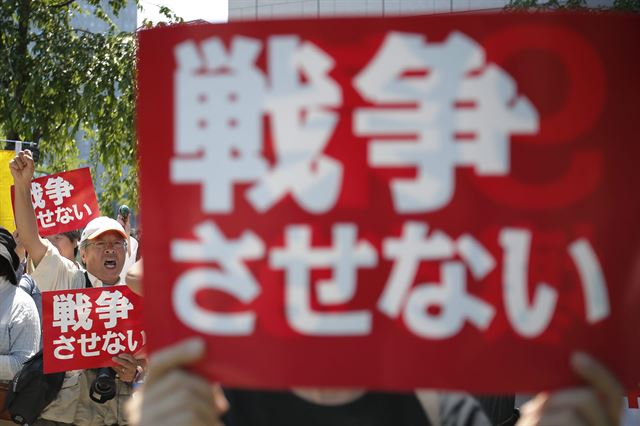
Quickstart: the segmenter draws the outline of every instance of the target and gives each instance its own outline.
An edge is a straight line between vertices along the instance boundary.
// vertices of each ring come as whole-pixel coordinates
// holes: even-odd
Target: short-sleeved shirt
[[[125,282],[126,275],[131,266],[136,262],[139,243],[134,237],[130,237],[129,240],[130,250],[130,254],[128,251],[126,254],[123,268],[120,275],[120,281]]]
[[[27,293],[34,300],[38,313],[41,322],[42,320],[42,299],[41,292],[37,285],[33,279],[29,274],[21,274],[18,283],[18,287]]]
[[[94,403],[89,397],[89,387],[96,374],[91,370],[74,370],[66,373],[62,388],[56,399],[45,409],[41,415],[43,419],[66,423],[71,423],[81,426],[91,426],[107,424],[127,424],[124,415],[124,402],[129,398],[131,390],[129,385],[119,381],[116,382],[118,387],[118,397],[104,404]],[[46,240],[47,250],[37,267],[30,260],[28,268],[41,291],[77,289],[86,287],[86,273],[93,287],[103,287],[102,282],[96,277],[81,268],[75,263],[63,257],[51,243]]]

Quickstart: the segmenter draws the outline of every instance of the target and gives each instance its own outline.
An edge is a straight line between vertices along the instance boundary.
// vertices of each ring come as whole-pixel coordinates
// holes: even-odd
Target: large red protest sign
[[[42,292],[43,314],[43,351],[44,369],[46,373],[71,370],[113,366],[112,357],[121,353],[135,353],[141,350],[146,342],[142,324],[142,299],[125,286],[106,287]]]
[[[146,246],[145,281],[154,284],[148,298],[147,325],[152,348],[161,348],[186,336],[203,335],[209,342],[208,358],[195,369],[228,385],[267,388],[298,386],[366,387],[375,389],[456,388],[489,392],[532,391],[578,383],[567,361],[574,350],[586,350],[602,360],[630,387],[638,385],[640,278],[640,200],[634,194],[639,179],[635,163],[640,154],[632,109],[640,86],[640,66],[633,56],[640,29],[638,16],[500,15],[254,22],[223,25],[190,25],[143,31],[140,36],[138,117]]]
[[[31,196],[40,235],[45,236],[81,229],[93,219],[100,216],[100,212],[89,168],[82,168],[45,176],[34,179],[31,184]],[[13,203],[15,187],[11,186],[12,202]]]

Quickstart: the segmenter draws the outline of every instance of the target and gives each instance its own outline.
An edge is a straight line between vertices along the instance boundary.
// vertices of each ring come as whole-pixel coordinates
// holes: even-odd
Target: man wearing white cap
[[[26,150],[19,153],[10,163],[10,169],[14,180],[15,192],[14,206],[16,226],[22,242],[30,257],[29,271],[42,291],[72,289],[108,286],[120,284],[120,274],[125,261],[127,246],[127,235],[124,229],[116,220],[102,216],[89,222],[82,233],[80,243],[80,256],[86,270],[78,269],[75,263],[61,255],[51,242],[39,236],[35,214],[31,200],[31,182],[34,172],[34,162],[30,151]],[[118,365],[114,368],[118,376],[118,398],[99,404],[89,399],[89,387],[95,376],[94,372],[86,370],[81,374],[67,377],[58,397],[43,413],[39,424],[49,424],[72,423],[77,425],[126,424],[123,414],[122,402],[130,395],[130,387],[127,383],[132,382],[137,373],[138,361],[130,354],[123,354],[113,359]]]

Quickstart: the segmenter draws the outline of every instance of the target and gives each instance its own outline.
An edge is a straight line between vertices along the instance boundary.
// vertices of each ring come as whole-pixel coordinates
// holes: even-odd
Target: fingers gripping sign
[[[157,352],[151,358],[149,364],[149,376],[141,391],[133,398],[128,407],[130,423],[136,425],[174,425],[178,424],[201,425],[221,425],[219,417],[228,408],[228,404],[219,387],[212,387],[205,379],[186,372],[182,368],[195,362],[203,357],[205,353],[205,346],[202,339],[192,338],[180,342]]]
[[[551,393],[541,393],[523,407],[522,416],[518,424],[523,426],[564,424],[598,426],[600,425],[615,426],[619,425],[622,405],[622,388],[616,379],[603,365],[584,353],[574,353],[571,359],[571,365],[576,374],[585,380],[587,386],[575,388],[566,389]]]
[[[112,358],[112,360],[117,364],[114,368],[120,379],[125,382],[132,382],[135,380],[138,369],[139,362],[133,355],[126,353],[121,353],[121,354]]]

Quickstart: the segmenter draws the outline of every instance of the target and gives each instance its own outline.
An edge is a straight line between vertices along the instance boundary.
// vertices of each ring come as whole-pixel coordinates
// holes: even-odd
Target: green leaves
[[[612,7],[599,7],[591,8],[587,6],[586,0],[548,0],[544,1],[536,0],[510,0],[508,4],[505,6],[505,10],[512,11],[526,10],[533,11],[539,10],[543,11],[554,10],[582,10],[595,11],[614,10],[636,12],[640,12],[640,0],[614,0]]]
[[[614,8],[621,11],[640,12],[640,0],[614,0]]]
[[[586,8],[586,0],[549,0],[545,1],[531,0],[510,0],[508,4],[505,6],[505,10],[547,10],[570,9],[582,9]]]
[[[100,0],[85,0],[82,4],[60,0],[3,0],[0,4],[0,138],[38,142],[41,155],[38,171],[56,172],[81,166],[78,147],[81,140],[92,139],[89,160],[96,188],[103,188],[99,196],[101,208],[107,214],[111,213],[113,203],[137,204],[136,138],[134,121],[136,89],[135,84],[136,40],[134,33],[122,32],[112,21],[127,5],[127,0],[109,0],[108,4]],[[82,16],[92,16],[102,24],[104,31],[97,33],[79,25]]]

